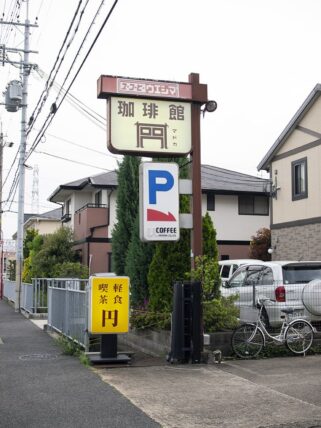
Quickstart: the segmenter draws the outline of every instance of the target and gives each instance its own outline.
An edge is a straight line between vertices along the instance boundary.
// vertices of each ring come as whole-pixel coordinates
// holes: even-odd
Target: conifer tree
[[[203,216],[202,227],[203,243],[202,247],[204,256],[212,257],[216,262],[218,259],[218,250],[216,238],[216,232],[210,215],[207,211],[204,217]]]
[[[186,274],[190,269],[191,260],[190,259],[190,230],[184,229],[180,229],[180,240],[177,242],[160,242],[155,245],[155,250],[148,274],[149,296],[150,294],[149,305],[151,310],[162,312],[170,311],[172,306],[173,288],[174,281],[184,280]],[[180,213],[185,213],[189,212],[189,197],[183,194],[180,198]],[[186,158],[179,158],[175,161],[180,165],[180,178],[186,178],[187,174],[187,170],[185,166],[187,162]],[[163,161],[169,161],[164,158]]]
[[[126,155],[119,166],[118,173],[117,202],[116,213],[116,217],[118,221],[113,230],[112,235],[112,262],[114,271],[119,275],[124,275],[128,248],[131,238],[135,220],[137,215],[139,202],[139,170],[140,158]]]
[[[149,293],[147,281],[147,276],[150,263],[151,262],[154,250],[154,243],[145,243],[140,240],[139,233],[139,214],[137,213],[130,243],[129,244],[126,260],[125,271],[126,275],[130,277],[131,299],[131,304],[132,308],[144,308],[147,304],[149,297]]]

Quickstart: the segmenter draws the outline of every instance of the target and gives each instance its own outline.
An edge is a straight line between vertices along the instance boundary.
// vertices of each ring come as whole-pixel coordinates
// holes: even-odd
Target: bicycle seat
[[[291,314],[293,313],[295,309],[291,307],[287,307],[289,308],[281,309],[281,313],[282,312],[286,314]]]

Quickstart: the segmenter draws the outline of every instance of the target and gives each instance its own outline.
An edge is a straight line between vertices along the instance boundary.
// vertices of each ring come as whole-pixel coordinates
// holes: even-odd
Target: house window
[[[102,192],[101,190],[96,193],[95,194],[95,204],[96,206],[100,206],[102,203]]]
[[[308,194],[307,187],[307,158],[303,158],[296,161],[292,162],[291,166],[292,170],[292,200],[296,200],[300,199],[307,198]]]
[[[71,208],[71,201],[70,199],[66,201],[65,206],[65,214],[70,214]]]
[[[267,196],[242,195],[238,196],[239,211],[239,215],[269,215],[269,200]]]
[[[215,209],[215,197],[214,193],[207,193],[207,211],[214,211]]]

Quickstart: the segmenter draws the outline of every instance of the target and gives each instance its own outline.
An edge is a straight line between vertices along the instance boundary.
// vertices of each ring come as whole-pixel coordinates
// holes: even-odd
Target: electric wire
[[[103,155],[107,157],[110,157],[118,160],[120,156],[112,155],[106,152],[104,152],[82,145],[78,143],[73,142],[64,138],[48,133],[46,134],[51,137],[52,137],[72,145],[82,148],[91,152],[96,153]]]
[[[77,52],[65,78],[61,86],[61,89],[58,94],[55,102],[57,103],[63,88],[72,70],[77,58],[80,53],[89,34],[94,24],[96,19],[99,14],[102,7],[104,3],[104,0],[102,0],[90,24]]]
[[[54,64],[50,72],[44,89],[39,98],[35,108],[34,109],[32,115],[31,113],[29,123],[31,119],[33,124],[39,115],[46,100],[50,91],[53,81],[51,81],[52,77],[60,58],[60,56],[68,39],[70,33],[78,14],[82,1],[83,0],[79,0],[77,7],[68,29],[57,56]],[[27,135],[30,131],[30,126],[29,126],[27,133]]]
[[[36,150],[35,149],[35,153],[43,154],[48,156],[56,158],[62,160],[85,166],[87,166],[105,171],[106,172],[111,172],[111,170],[93,165],[83,162],[78,161],[71,159],[66,158],[61,156],[55,155],[47,152]]]
[[[5,178],[2,184],[4,186],[6,183],[10,174],[17,159],[19,152],[19,147],[16,153],[13,161]]]
[[[102,0],[93,18],[78,50],[63,82],[59,89],[58,94],[54,103],[56,105],[61,94],[65,92],[63,87],[67,80],[69,76],[82,49],[87,38],[104,3],[104,0]],[[90,112],[86,111],[86,114],[98,122],[101,129],[105,131],[105,123],[98,119],[93,115]],[[38,113],[35,118],[31,114],[32,121],[27,132],[27,136],[28,135],[34,124],[40,112]],[[82,16],[88,3],[88,0],[87,1],[82,11],[74,34],[77,32]],[[52,81],[51,86],[53,84],[57,75],[59,68],[58,68]],[[77,105],[75,107],[79,110],[83,110],[83,108]],[[74,97],[74,99],[69,101],[75,101],[78,99]],[[69,47],[70,43],[69,42],[66,49]],[[47,117],[46,122],[50,119]]]
[[[72,94],[68,93],[66,98],[69,103],[81,113],[88,116],[86,117],[97,126],[104,131],[106,131],[106,120],[103,116],[96,112]],[[38,69],[34,71],[33,75],[40,77],[42,80],[46,74],[44,71],[38,68]],[[61,90],[65,92],[61,85],[55,82],[53,86],[57,91],[63,89]]]
[[[13,23],[15,19],[17,14],[19,0],[14,0],[16,1],[12,1],[10,7],[9,5],[6,21],[12,23]],[[12,26],[8,24],[3,24],[5,29],[3,34],[2,32],[1,36],[1,40],[2,44],[6,44],[9,38],[10,34],[12,30]],[[5,13],[3,11],[3,17],[5,17]]]
[[[57,112],[62,104],[64,100],[72,86],[79,74],[88,57],[96,43],[99,37],[110,17],[118,2],[118,0],[115,0],[113,4],[101,26],[97,34],[85,56],[76,73],[68,87],[62,99],[59,104],[56,108],[55,112],[48,116],[47,119],[50,119],[48,125],[46,120],[43,126],[34,141],[28,153],[27,152],[26,160],[29,158],[39,143],[41,138],[44,134],[52,121],[54,116]]]

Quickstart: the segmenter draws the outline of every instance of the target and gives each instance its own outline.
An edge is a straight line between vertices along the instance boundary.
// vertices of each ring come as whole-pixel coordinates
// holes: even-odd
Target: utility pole
[[[17,234],[16,261],[16,279],[15,302],[15,310],[20,312],[21,294],[23,259],[23,243],[24,221],[24,203],[25,181],[25,169],[26,139],[27,107],[28,85],[28,80],[30,71],[29,56],[29,29],[30,25],[29,18],[29,0],[26,0],[26,14],[24,38],[24,55],[22,67],[22,97],[21,120],[21,136],[19,152],[19,186],[18,209]]]
[[[24,27],[24,49],[9,48],[4,45],[0,45],[0,59],[2,63],[17,64],[21,65],[22,83],[22,91],[21,98],[15,96],[11,97],[10,88],[8,90],[5,104],[7,111],[16,112],[21,106],[21,136],[19,150],[19,163],[18,172],[19,186],[18,209],[17,234],[16,255],[16,273],[15,310],[20,312],[20,301],[22,277],[23,255],[24,198],[25,184],[25,166],[26,144],[27,103],[28,93],[28,80],[31,68],[36,65],[29,63],[29,53],[36,53],[38,52],[29,50],[29,33],[31,27],[38,27],[38,24],[30,24],[29,17],[29,0],[25,0],[26,6],[26,18],[24,23],[0,20],[0,25],[20,26]],[[11,52],[16,53],[23,52],[23,61],[14,61],[7,59],[6,52]],[[16,86],[17,81],[14,81],[12,87]]]

